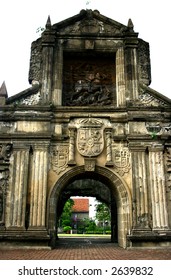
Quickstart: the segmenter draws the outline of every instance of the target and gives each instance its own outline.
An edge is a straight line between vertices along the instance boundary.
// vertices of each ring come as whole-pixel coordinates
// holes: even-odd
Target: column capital
[[[13,150],[29,150],[30,149],[30,145],[26,143],[22,142],[13,142]]]
[[[157,144],[159,143],[155,144],[152,144],[152,145],[148,147],[149,152],[157,152],[165,150],[164,149],[164,148],[163,144]]]
[[[48,142],[49,143],[44,142],[46,143],[36,143],[31,145],[32,149],[35,150],[40,150],[45,151],[50,147],[50,143]]]
[[[129,150],[132,152],[145,152],[147,148],[147,146],[143,144],[139,143],[129,143]]]

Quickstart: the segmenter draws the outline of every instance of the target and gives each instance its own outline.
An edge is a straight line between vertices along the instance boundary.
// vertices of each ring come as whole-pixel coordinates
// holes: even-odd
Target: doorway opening
[[[111,214],[111,242],[118,242],[119,246],[123,247],[127,247],[127,239],[126,237],[130,230],[131,226],[131,197],[129,191],[127,187],[118,175],[110,171],[109,169],[97,166],[94,172],[85,171],[84,166],[80,166],[73,168],[67,172],[57,181],[50,194],[48,204],[48,227],[51,238],[52,247],[53,245],[54,247],[58,238],[58,230],[59,220],[61,216],[64,206],[67,200],[71,197],[77,196],[88,197],[94,197],[98,200],[104,203],[109,207]]]
[[[70,237],[76,237],[74,236],[83,237],[91,237],[95,238],[100,237],[105,237],[113,242],[117,242],[117,208],[112,208],[113,215],[111,215],[111,206],[114,206],[114,204],[108,203],[101,200],[97,200],[96,197],[80,196],[71,196],[65,203],[62,213],[58,221],[58,237],[67,236],[66,234],[70,234]],[[89,182],[91,186],[95,185],[99,186],[98,182],[91,180],[87,180],[83,182],[81,181],[74,182],[74,184],[84,185]]]

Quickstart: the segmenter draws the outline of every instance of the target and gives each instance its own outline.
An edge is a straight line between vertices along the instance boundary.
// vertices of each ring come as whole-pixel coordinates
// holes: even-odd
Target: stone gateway
[[[126,26],[106,17],[95,10],[82,10],[79,14],[53,25],[49,16],[42,36],[32,43],[31,48],[29,79],[31,86],[18,94],[8,97],[5,82],[0,89],[0,233],[1,245],[44,246],[56,247],[58,222],[65,203],[72,196],[93,196],[107,204],[111,210],[111,242],[117,242],[122,248],[143,246],[171,246],[171,100],[149,87],[151,80],[149,44],[138,37],[131,19]]]

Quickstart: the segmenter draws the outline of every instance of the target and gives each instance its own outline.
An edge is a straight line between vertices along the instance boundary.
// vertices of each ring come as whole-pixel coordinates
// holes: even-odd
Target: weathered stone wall
[[[129,246],[162,245],[166,242],[171,243],[171,171],[170,167],[171,155],[171,142],[170,138],[171,126],[171,101],[162,95],[148,87],[151,79],[150,69],[149,44],[138,38],[138,34],[134,32],[131,20],[126,26],[102,16],[98,11],[87,10],[66,21],[53,25],[48,20],[45,30],[40,38],[32,44],[31,53],[29,78],[32,87],[8,99],[4,94],[1,104],[0,126],[0,239],[13,242],[18,241],[50,242],[50,246],[55,246],[57,230],[57,222],[61,214],[65,202],[72,194],[93,195],[109,204],[111,208],[112,241],[117,239],[120,246],[125,248]],[[89,189],[83,182],[87,184],[93,182]]]

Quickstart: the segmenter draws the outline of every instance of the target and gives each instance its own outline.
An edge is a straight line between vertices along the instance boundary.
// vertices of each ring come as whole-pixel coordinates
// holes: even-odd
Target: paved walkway
[[[130,249],[126,250],[122,248],[118,247],[118,245],[113,243],[109,243],[109,239],[81,238],[60,238],[57,245],[56,249],[51,250],[49,249],[22,249],[0,250],[0,260],[171,260],[171,248],[159,249]]]

